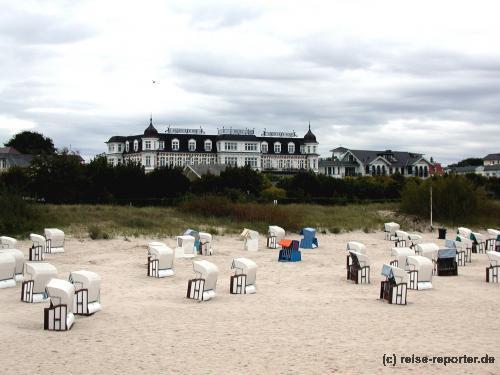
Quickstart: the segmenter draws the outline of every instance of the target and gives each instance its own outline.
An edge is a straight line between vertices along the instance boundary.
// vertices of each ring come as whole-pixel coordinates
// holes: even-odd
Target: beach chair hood
[[[39,262],[27,262],[25,268],[26,276],[26,280],[34,280],[33,293],[44,293],[45,288],[49,281],[57,276],[57,269],[53,265],[49,263]]]
[[[362,254],[366,254],[366,247],[363,243],[355,241],[351,241],[347,243],[347,250],[349,251],[351,250]]]
[[[235,258],[233,260],[231,268],[236,270],[236,274],[246,274],[246,285],[254,285],[256,280],[257,264],[253,261],[249,259],[245,258]]]
[[[84,270],[77,271],[71,272],[69,277],[69,281],[75,285],[75,289],[88,289],[88,302],[92,302],[99,301],[100,293],[101,279],[98,274],[90,271]]]
[[[218,276],[218,267],[214,264],[205,260],[193,261],[193,268],[195,272],[200,276],[198,277],[205,279],[205,286],[204,290],[207,291],[216,289],[217,280]]]
[[[47,294],[50,298],[53,305],[58,305],[60,304],[67,305],[67,309],[68,313],[73,312],[73,303],[75,292],[74,285],[67,281],[61,279],[53,278],[47,285],[45,289]]]

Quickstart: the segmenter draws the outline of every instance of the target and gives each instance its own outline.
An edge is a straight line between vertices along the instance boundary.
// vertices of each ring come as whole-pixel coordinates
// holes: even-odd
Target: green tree
[[[55,148],[52,139],[44,136],[38,132],[24,131],[14,135],[9,141],[4,144],[5,146],[14,148],[20,152],[25,154],[42,155],[49,155],[55,153]]]

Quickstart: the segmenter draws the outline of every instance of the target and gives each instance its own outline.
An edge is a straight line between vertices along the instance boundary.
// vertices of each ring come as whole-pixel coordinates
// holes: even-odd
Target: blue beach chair
[[[279,243],[282,247],[279,253],[278,261],[285,262],[294,262],[301,261],[301,253],[299,249],[299,241],[295,240],[291,240],[283,239]]]
[[[308,228],[302,228],[299,235],[303,236],[303,237],[300,242],[300,248],[307,249],[313,249],[318,247],[318,241],[316,237],[315,236],[316,230],[313,228],[306,227]]]

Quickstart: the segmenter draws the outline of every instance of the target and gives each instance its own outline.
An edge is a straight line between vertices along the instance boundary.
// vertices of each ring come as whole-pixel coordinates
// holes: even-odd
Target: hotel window
[[[172,142],[172,150],[174,151],[178,151],[179,149],[179,140],[177,139],[173,139]]]
[[[224,145],[224,150],[227,151],[236,151],[237,149],[237,143],[235,142],[225,142]]]
[[[311,147],[309,146],[307,146],[307,153],[310,154],[311,152]]]
[[[6,169],[7,167],[6,159],[0,159],[0,168],[2,169]]]
[[[129,152],[129,141],[126,141],[125,146],[125,151],[128,152]]]
[[[299,163],[299,167],[300,169],[304,169],[304,160],[300,160]]]
[[[108,147],[108,149],[110,153],[114,152],[114,144],[109,144]]]
[[[145,161],[145,165],[146,167],[150,167],[151,165],[151,158],[150,156],[146,156]]]
[[[144,145],[145,150],[150,150],[151,148],[151,141],[146,141],[145,140]]]
[[[161,167],[165,167],[166,165],[166,158],[164,157],[160,157],[160,165]]]
[[[281,158],[278,163],[278,165],[279,169],[283,169],[283,161]]]
[[[317,148],[317,146],[313,146],[313,153],[316,154]]]
[[[194,151],[196,150],[196,141],[194,139],[190,139],[188,143],[188,147],[189,151],[193,152]]]
[[[274,144],[274,153],[281,153],[281,143],[277,142],[275,143]]]
[[[263,142],[261,145],[261,149],[262,153],[268,153],[268,144],[267,142]]]
[[[122,152],[122,144],[118,144],[118,152]]]
[[[137,153],[138,149],[138,140],[134,140],[134,151],[136,151]]]
[[[257,151],[257,144],[253,143],[245,143],[245,151]]]
[[[159,144],[159,148],[160,150],[164,150],[165,146],[165,142],[164,141],[160,141]]]
[[[291,168],[291,161],[290,160],[286,160],[286,168],[289,169]]]
[[[291,142],[289,143],[288,144],[288,153],[291,154],[295,153],[295,144]]]
[[[237,158],[235,157],[225,157],[225,163],[226,165],[237,166]]]
[[[305,147],[306,146],[302,145],[300,147],[300,153],[303,154],[305,153]]]
[[[210,152],[212,149],[212,141],[210,140],[205,140],[204,145],[204,149],[206,152]]]
[[[248,166],[253,167],[257,167],[257,158],[255,157],[246,157],[245,160],[245,165]]]

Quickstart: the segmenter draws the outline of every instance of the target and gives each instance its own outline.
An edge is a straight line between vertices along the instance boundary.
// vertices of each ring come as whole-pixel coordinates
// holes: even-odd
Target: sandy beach
[[[214,236],[212,256],[198,256],[216,263],[220,270],[216,298],[202,304],[185,298],[187,283],[193,276],[192,259],[176,259],[174,277],[159,279],[146,277],[146,257],[148,240],[160,240],[174,248],[174,238],[141,238],[98,240],[67,238],[64,254],[47,255],[45,260],[56,266],[60,277],[67,279],[70,271],[85,269],[97,272],[102,278],[101,301],[104,309],[91,317],[77,317],[73,328],[67,332],[43,331],[43,308],[49,305],[20,303],[20,285],[0,291],[1,373],[6,374],[119,374],[132,373],[225,374],[268,374],[389,373],[411,371],[415,373],[500,373],[500,327],[498,318],[500,310],[500,285],[485,283],[485,271],[488,261],[486,254],[473,254],[472,263],[459,268],[459,277],[433,277],[433,290],[417,291],[409,290],[407,306],[391,305],[378,299],[382,264],[391,261],[390,250],[394,242],[385,241],[383,233],[350,232],[337,235],[318,235],[319,249],[302,251],[302,263],[278,263],[278,251],[265,248],[265,236],[261,235],[260,252],[243,251],[243,242],[233,236]],[[371,263],[371,285],[356,285],[346,280],[346,243],[351,240],[360,241],[367,245]],[[230,295],[229,288],[232,258],[249,257],[258,264],[256,295]],[[483,356],[495,356],[495,364],[400,364],[384,367],[383,354],[401,356]],[[423,233],[426,240],[440,244],[436,233]],[[27,255],[30,241],[22,240],[18,247]],[[297,234],[286,237],[298,239]]]

